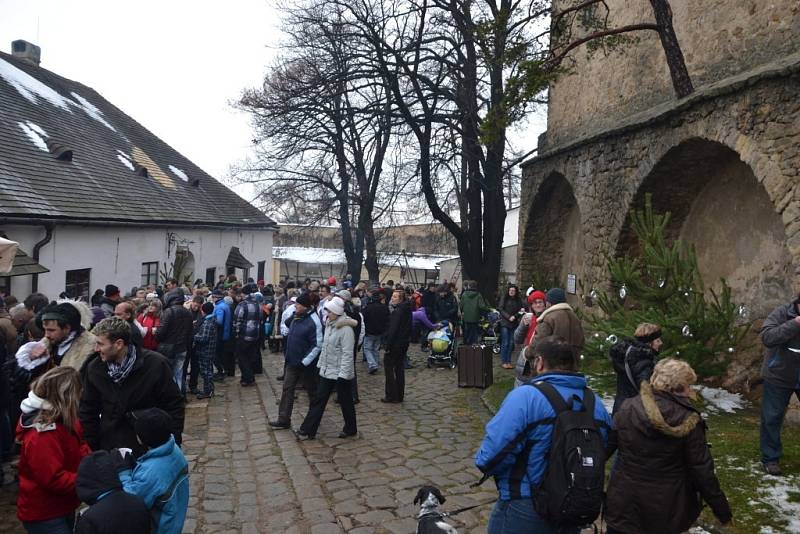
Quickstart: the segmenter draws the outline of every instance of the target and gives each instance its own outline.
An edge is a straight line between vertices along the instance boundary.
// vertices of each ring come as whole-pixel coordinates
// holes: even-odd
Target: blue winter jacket
[[[506,397],[497,413],[486,425],[486,434],[475,458],[476,466],[486,475],[494,476],[501,500],[507,500],[532,497],[532,490],[541,480],[545,470],[552,437],[555,412],[548,401],[538,389],[529,385],[524,385],[511,391]],[[588,384],[582,374],[564,372],[540,374],[528,383],[543,381],[553,385],[566,400],[574,395],[583,399],[583,390]],[[608,433],[613,423],[600,399],[596,394],[594,416],[604,440],[608,442]],[[527,467],[519,480],[512,480],[512,472],[518,457],[529,442],[534,442],[527,461]],[[579,403],[575,403],[574,409],[583,408]]]
[[[125,492],[142,497],[148,509],[152,509],[157,499],[163,495],[166,502],[161,509],[160,518],[156,534],[181,534],[184,524],[190,493],[186,459],[171,435],[169,440],[161,446],[151,449],[139,458],[132,470],[121,471],[119,476]],[[169,496],[165,495],[177,479],[178,482]]]
[[[232,315],[230,307],[225,303],[224,299],[220,299],[215,305],[214,310],[214,316],[218,326],[222,328],[222,340],[226,341],[230,340],[232,327]]]
[[[318,356],[321,350],[324,337],[322,326],[318,316],[313,309],[302,315],[293,315],[286,321],[289,325],[289,332],[286,339],[285,360],[287,365],[295,366],[310,365]]]

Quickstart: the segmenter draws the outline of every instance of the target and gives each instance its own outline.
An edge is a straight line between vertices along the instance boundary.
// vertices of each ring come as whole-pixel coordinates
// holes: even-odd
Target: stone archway
[[[558,277],[562,284],[566,284],[567,273],[582,273],[584,250],[581,223],[581,213],[571,184],[560,173],[551,173],[541,184],[529,207],[519,254],[520,276],[519,283],[524,286],[530,284],[535,275],[550,277]]]
[[[727,280],[737,298],[751,306],[758,314],[766,313],[776,304],[786,301],[792,294],[791,256],[786,246],[785,227],[765,189],[758,181],[751,167],[742,161],[737,152],[719,143],[699,138],[692,138],[681,143],[667,152],[644,179],[635,194],[631,209],[643,207],[646,193],[651,193],[654,209],[661,212],[668,211],[673,215],[667,230],[669,238],[680,238],[696,247],[699,266],[707,286],[714,287],[721,277]],[[617,244],[617,253],[635,252],[635,240],[628,215]]]

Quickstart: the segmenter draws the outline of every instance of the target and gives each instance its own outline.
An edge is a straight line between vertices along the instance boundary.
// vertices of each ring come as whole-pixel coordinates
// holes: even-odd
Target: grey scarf
[[[137,357],[136,348],[134,345],[129,345],[128,353],[125,358],[121,363],[111,362],[107,362],[108,374],[114,383],[118,383],[125,379],[131,371],[135,362]]]

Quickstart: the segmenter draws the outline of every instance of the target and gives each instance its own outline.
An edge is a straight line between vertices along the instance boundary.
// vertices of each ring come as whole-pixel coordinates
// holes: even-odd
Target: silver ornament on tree
[[[658,287],[662,289],[665,287],[666,281],[666,280],[662,278],[658,282]]]
[[[746,321],[749,319],[750,315],[750,311],[748,307],[743,304],[739,306],[738,305],[737,312],[738,316],[742,321]]]
[[[612,345],[617,343],[618,339],[616,335],[612,334],[606,338],[606,341]]]
[[[624,301],[628,293],[627,286],[624,284],[620,287],[619,292],[619,298]]]
[[[692,337],[692,334],[690,326],[689,327],[688,323],[684,325],[681,331],[681,332],[684,337]]]

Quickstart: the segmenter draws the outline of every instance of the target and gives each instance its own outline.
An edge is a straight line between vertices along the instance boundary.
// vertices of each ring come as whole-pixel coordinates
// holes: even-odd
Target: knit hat
[[[105,286],[105,292],[104,290],[105,295],[109,297],[112,296],[120,294],[120,291],[118,287],[112,284],[109,284]]]
[[[350,301],[352,297],[350,291],[346,290],[341,290],[336,293],[336,295],[345,301]]]
[[[535,290],[537,291],[532,291],[528,296],[527,300],[529,305],[533,303],[533,301],[538,300],[546,301],[547,299],[545,293],[539,290]]]
[[[166,443],[172,435],[172,418],[163,410],[155,407],[132,412],[131,416],[134,422],[134,429],[140,441],[146,446],[153,449]]]
[[[325,309],[334,314],[338,316],[343,315],[344,311],[344,301],[340,298],[333,298],[325,304]]]
[[[301,294],[297,297],[295,301],[296,303],[308,308],[312,307],[312,301],[310,293],[306,292]]]
[[[564,290],[561,288],[553,288],[547,291],[546,298],[546,302],[553,305],[566,302],[566,296]]]
[[[253,283],[247,283],[242,289],[242,293],[246,295],[248,295],[254,293],[258,291],[258,287]]]
[[[332,276],[327,279],[327,284],[332,287],[336,285],[337,281],[335,277],[333,276]]]
[[[211,296],[215,298],[224,298],[225,294],[220,290],[219,289],[215,289],[215,290],[211,292]]]

